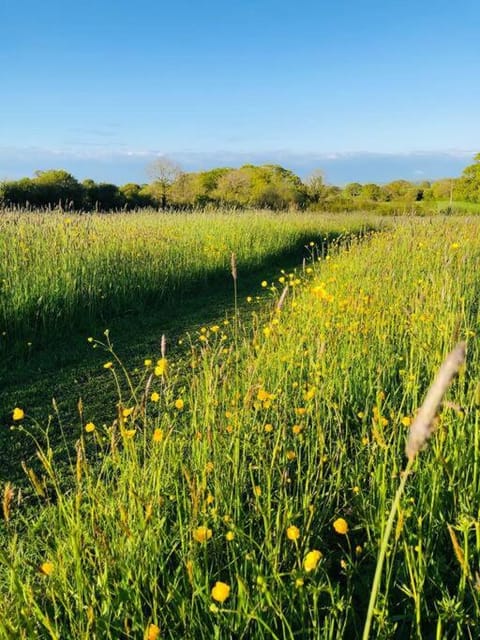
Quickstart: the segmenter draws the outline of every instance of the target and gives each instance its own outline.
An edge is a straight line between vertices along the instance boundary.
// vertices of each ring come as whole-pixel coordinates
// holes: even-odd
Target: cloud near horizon
[[[161,151],[153,149],[126,149],[121,145],[100,145],[87,143],[81,147],[76,146],[54,149],[35,147],[0,147],[0,180],[15,179],[32,175],[37,169],[64,168],[81,180],[88,177],[97,180],[117,183],[134,182],[143,183],[147,181],[147,165],[159,156],[167,156],[179,164],[186,171],[206,170],[218,166],[238,167],[244,164],[279,164],[293,171],[304,178],[315,169],[322,169],[329,183],[341,185],[351,181],[381,183],[400,178],[412,180],[427,179],[431,180],[449,176],[458,176],[474,157],[476,150],[450,149],[434,151],[422,150],[389,153],[369,151],[333,152],[297,152],[286,149],[257,152],[219,150],[214,152],[182,151]]]

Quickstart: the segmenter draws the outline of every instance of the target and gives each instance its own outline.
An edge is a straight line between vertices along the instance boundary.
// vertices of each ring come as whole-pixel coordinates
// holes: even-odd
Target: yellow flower
[[[217,581],[211,591],[211,597],[218,602],[222,603],[229,597],[230,591],[230,586],[222,581]]]
[[[206,542],[211,539],[212,535],[212,530],[207,527],[202,525],[196,528],[193,532],[193,537],[196,542],[202,543]]]
[[[163,432],[160,428],[156,428],[154,431],[153,436],[153,441],[157,443],[162,441],[164,436]]]
[[[262,491],[261,487],[257,485],[257,486],[254,487],[254,492],[257,497],[260,497],[262,495]]]
[[[286,453],[287,460],[292,461],[296,459],[296,454],[294,451],[290,450]]]
[[[109,361],[110,362],[106,362],[103,366],[105,369],[109,369],[113,367],[113,362]]]
[[[155,368],[154,372],[156,376],[164,376],[167,372],[168,365],[167,360],[166,358],[162,358],[157,361],[157,365]]]
[[[270,400],[274,399],[274,395],[270,393],[263,389],[259,389],[257,395],[257,399],[262,402],[266,402]]]
[[[88,433],[95,431],[95,424],[92,422],[88,422],[85,426],[85,431]]]
[[[150,624],[148,628],[147,635],[147,640],[157,640],[160,636],[160,628],[155,624]]]
[[[125,418],[129,417],[132,413],[133,411],[133,407],[129,408],[126,408],[122,410],[122,416]]]
[[[144,365],[147,367],[151,366],[152,364],[152,360],[150,359],[145,359],[144,361]]]
[[[220,327],[217,325],[212,325],[210,329],[213,333],[217,333],[219,331]]]
[[[229,541],[233,541],[235,535],[233,531],[228,531],[225,536],[226,540]]]
[[[55,570],[54,564],[50,561],[44,561],[40,566],[40,571],[43,575],[47,576],[51,576],[54,572],[54,568]]]
[[[264,428],[265,432],[269,433],[273,431],[273,425],[269,423],[267,424],[265,424]]]
[[[18,407],[17,407],[15,408],[14,408],[12,416],[14,421],[22,420],[25,416],[24,410]]]
[[[303,428],[302,426],[297,424],[298,425],[293,425],[292,430],[292,431],[294,435],[298,435],[302,432]]]
[[[299,528],[294,525],[292,525],[287,528],[286,532],[287,536],[288,539],[294,541],[298,540],[300,536],[300,532]]]
[[[179,398],[175,401],[174,405],[177,410],[182,410],[184,407],[184,403],[183,399]]]
[[[264,288],[266,288],[268,286],[268,282],[264,280],[264,281],[261,282],[261,286]]]
[[[404,416],[401,420],[401,424],[406,427],[408,427],[411,425],[412,421],[412,419],[408,416]]]
[[[160,398],[160,394],[159,396],[158,392],[152,392],[151,397],[151,401],[154,402],[158,402]]]
[[[304,568],[306,572],[310,572],[314,570],[317,566],[322,557],[322,553],[318,550],[312,550],[306,554],[303,564]]]
[[[348,524],[346,520],[342,518],[339,518],[334,521],[333,526],[334,530],[339,534],[341,535],[345,535],[348,531],[349,529]]]
[[[125,437],[128,438],[132,438],[135,436],[136,430],[134,429],[126,429],[124,432]]]
[[[304,580],[302,578],[298,578],[295,580],[295,584],[296,588],[300,588],[303,587],[304,583]]]
[[[316,393],[316,389],[315,387],[311,387],[309,390],[304,393],[304,399],[307,401],[309,401],[313,399]]]

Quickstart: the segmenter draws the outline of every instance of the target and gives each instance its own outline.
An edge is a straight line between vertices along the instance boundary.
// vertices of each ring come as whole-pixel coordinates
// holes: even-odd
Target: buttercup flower
[[[230,591],[230,586],[222,581],[217,581],[211,591],[212,598],[218,602],[222,603],[229,597]]]
[[[312,550],[306,554],[303,565],[306,572],[310,572],[316,569],[317,566],[322,557],[322,553],[318,550]]]
[[[348,531],[349,529],[348,524],[346,520],[342,518],[339,518],[334,521],[333,526],[334,530],[339,534],[341,535],[345,535]]]
[[[300,532],[299,528],[294,525],[292,525],[287,528],[286,533],[288,539],[294,541],[298,540],[300,536]]]
[[[13,416],[13,420],[18,421],[23,419],[25,415],[23,409],[16,407],[13,411],[12,418]]]
[[[204,543],[211,539],[212,535],[212,530],[207,527],[202,525],[196,528],[193,532],[193,536],[194,540],[200,543]]]

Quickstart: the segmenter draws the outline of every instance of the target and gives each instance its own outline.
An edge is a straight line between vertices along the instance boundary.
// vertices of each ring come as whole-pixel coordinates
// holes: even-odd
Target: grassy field
[[[90,345],[106,352],[99,367],[116,390],[116,397],[105,394],[104,403],[109,420],[99,420],[80,404],[77,446],[59,456],[48,445],[59,425],[36,424],[27,404],[18,407],[10,422],[25,441],[34,437],[39,446],[38,459],[25,467],[32,486],[26,497],[13,485],[4,482],[0,550],[0,638],[200,638],[362,638],[381,541],[399,481],[407,480],[386,552],[372,618],[371,638],[476,638],[479,634],[480,481],[478,323],[480,236],[475,219],[397,220],[395,227],[347,244],[318,262],[316,248],[302,270],[287,270],[261,283],[264,303],[238,313],[185,335],[176,353],[146,352],[130,374],[105,336]],[[460,339],[467,342],[467,361],[435,419],[435,431],[425,451],[417,454],[409,477],[403,476],[405,443],[412,420],[443,358]],[[230,257],[221,256],[224,271]]]
[[[324,254],[330,244],[379,225],[379,221],[361,216],[326,216],[315,214],[275,214],[257,211],[233,212],[162,214],[156,212],[113,215],[11,214],[4,212],[0,217],[0,284],[0,423],[8,424],[12,405],[28,405],[30,412],[45,423],[53,412],[52,397],[68,432],[77,424],[77,402],[81,396],[98,419],[105,420],[109,415],[104,406],[105,395],[115,391],[99,378],[98,357],[89,347],[86,337],[101,334],[108,326],[127,366],[134,367],[144,354],[157,348],[161,334],[165,332],[171,346],[180,334],[205,322],[219,323],[235,306],[230,260],[233,251],[237,257],[237,306],[246,305],[246,296],[260,294],[260,280],[276,273],[280,267],[299,267],[304,257]],[[24,476],[18,461],[33,453],[15,431],[2,434],[0,450],[0,481]]]
[[[342,233],[357,232],[365,225],[364,217],[348,218],[300,214],[276,214],[253,211],[248,213],[162,214],[155,212],[102,215],[20,214],[0,214],[0,350],[29,353],[39,343],[50,344],[64,331],[89,330],[95,322],[105,323],[119,316],[140,316],[161,308],[177,305],[181,296],[194,295],[199,289],[214,285],[228,272],[231,253],[235,252],[240,270],[244,272],[261,266],[268,257],[287,254],[312,239],[318,247]]]

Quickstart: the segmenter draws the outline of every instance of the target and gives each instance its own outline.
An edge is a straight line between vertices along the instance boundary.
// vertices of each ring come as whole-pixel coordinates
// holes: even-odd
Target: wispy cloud
[[[342,184],[352,181],[369,182],[386,182],[398,178],[417,180],[460,175],[464,167],[470,163],[476,151],[460,149],[448,149],[439,151],[417,150],[402,153],[354,152],[312,152],[302,153],[286,149],[258,152],[220,150],[209,152],[182,150],[173,151],[153,148],[132,148],[116,143],[91,141],[81,147],[73,144],[60,148],[22,147],[0,146],[0,179],[11,179],[33,174],[36,169],[64,168],[81,179],[88,177],[98,180],[120,183],[132,181],[143,183],[147,180],[147,165],[159,156],[167,155],[188,171],[204,170],[220,166],[236,167],[246,163],[261,164],[269,163],[281,165],[304,177],[316,169],[322,169],[329,183]]]

